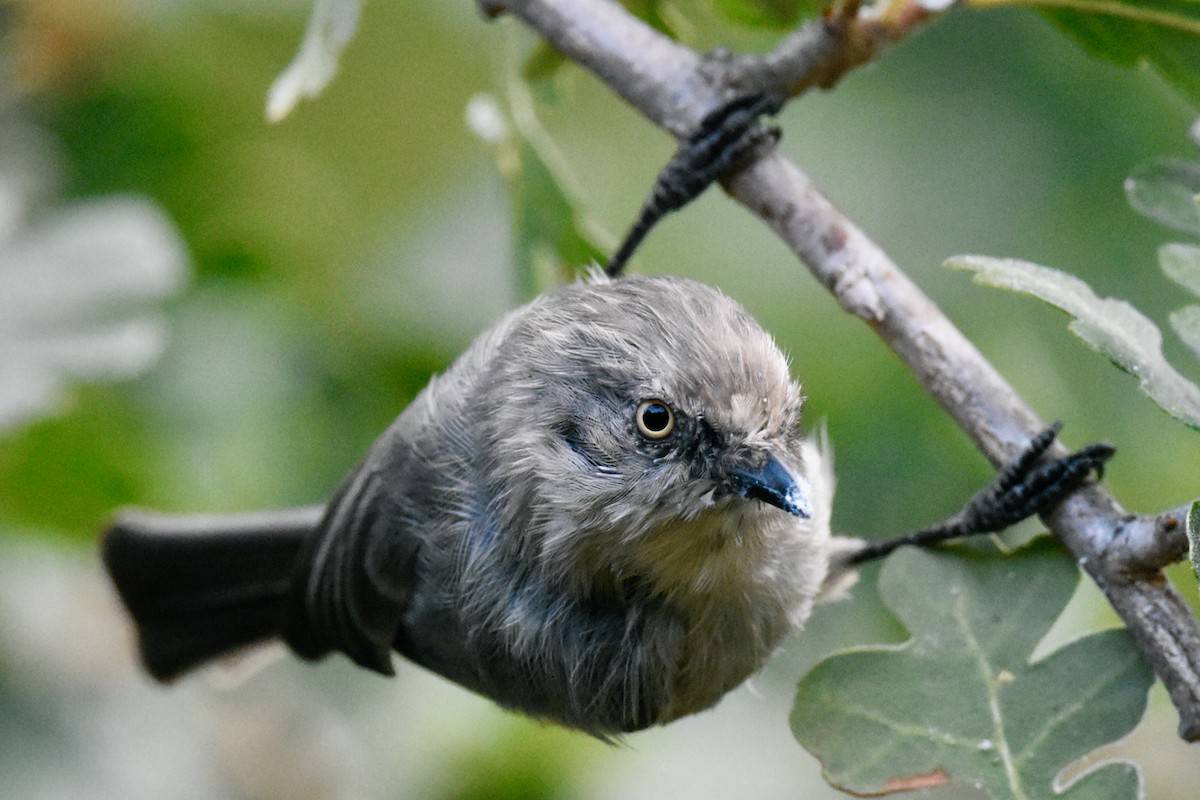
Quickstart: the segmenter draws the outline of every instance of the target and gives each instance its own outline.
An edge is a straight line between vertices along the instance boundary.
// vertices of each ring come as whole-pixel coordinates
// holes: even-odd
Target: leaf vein
[[[1131,652],[1119,663],[1118,667],[1104,674],[1103,678],[1091,682],[1087,693],[1079,697],[1077,701],[1049,718],[1039,731],[1021,750],[1015,757],[1018,763],[1023,762],[1035,752],[1037,747],[1060,725],[1068,718],[1086,706],[1090,701],[1108,688],[1110,684],[1127,671],[1132,661],[1140,657]]]
[[[988,708],[993,726],[994,741],[997,753],[1001,758],[1007,780],[1015,798],[1019,800],[1028,800],[1020,780],[1009,746],[1000,707],[994,672],[985,652],[967,621],[961,592],[955,592],[953,607],[955,620],[960,626],[961,631],[975,657],[988,699]]]

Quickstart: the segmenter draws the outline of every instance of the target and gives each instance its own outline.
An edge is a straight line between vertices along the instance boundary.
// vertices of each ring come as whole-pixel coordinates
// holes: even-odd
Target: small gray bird
[[[683,278],[595,277],[548,294],[505,316],[428,385],[374,445],[326,507],[227,517],[170,517],[130,511],[119,518],[105,539],[105,564],[138,626],[141,655],[149,673],[164,681],[219,655],[278,636],[306,660],[340,650],[365,668],[391,675],[393,651],[509,708],[605,737],[668,722],[711,706],[758,669],[786,636],[804,623],[830,569],[832,476],[824,445],[797,429],[803,398],[776,343],[740,305],[710,287]]]

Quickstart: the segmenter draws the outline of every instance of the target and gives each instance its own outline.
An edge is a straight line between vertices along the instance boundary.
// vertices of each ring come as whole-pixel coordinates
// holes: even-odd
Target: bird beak
[[[770,504],[800,518],[809,519],[812,514],[810,497],[811,489],[807,480],[783,462],[773,456],[768,456],[765,462],[757,468],[735,467],[730,470],[736,490],[741,496]]]

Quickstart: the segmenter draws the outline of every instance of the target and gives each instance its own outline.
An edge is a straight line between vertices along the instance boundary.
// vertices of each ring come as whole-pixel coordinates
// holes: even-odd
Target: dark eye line
[[[597,456],[585,443],[581,427],[577,420],[565,420],[554,425],[553,428],[569,449],[573,452],[590,467],[599,472],[610,471],[611,467],[602,462]]]
[[[712,423],[703,417],[696,417],[694,450],[701,451],[708,456],[712,456],[725,448],[725,439]]]

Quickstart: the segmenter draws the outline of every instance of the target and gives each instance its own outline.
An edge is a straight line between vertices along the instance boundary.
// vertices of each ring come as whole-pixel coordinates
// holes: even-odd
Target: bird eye
[[[653,440],[663,439],[671,433],[675,424],[675,416],[670,407],[660,400],[645,400],[640,403],[636,411],[635,418],[638,429],[643,436]]]

